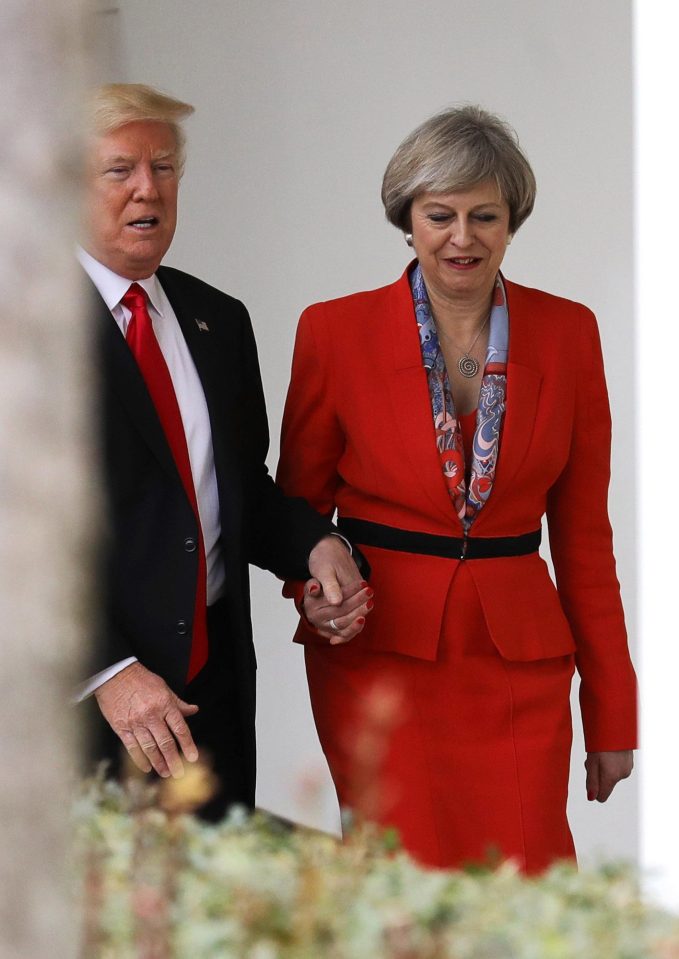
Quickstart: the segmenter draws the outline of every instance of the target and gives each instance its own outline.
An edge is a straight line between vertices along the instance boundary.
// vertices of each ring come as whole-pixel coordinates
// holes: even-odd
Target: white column
[[[79,204],[80,124],[85,0],[2,0],[0,9],[0,207],[3,216],[0,237],[0,662],[0,953],[4,959],[66,959],[77,954],[66,862],[74,755],[73,709],[69,706],[76,656],[86,630],[84,596],[93,557],[90,550],[92,479],[86,460],[89,408],[87,331],[82,313],[73,250]]]
[[[679,5],[662,0],[635,0],[636,188],[637,458],[638,508],[640,671],[642,710],[642,749],[639,755],[641,822],[640,862],[647,876],[647,889],[672,908],[679,908],[679,679],[679,503],[677,390],[679,375]]]

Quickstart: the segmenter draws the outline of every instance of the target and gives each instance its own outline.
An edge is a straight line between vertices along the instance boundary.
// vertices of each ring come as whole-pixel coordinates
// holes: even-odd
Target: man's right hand
[[[194,762],[198,759],[198,751],[184,717],[194,715],[198,710],[198,706],[188,704],[176,696],[161,677],[135,662],[125,668],[95,690],[95,695],[103,715],[123,743],[135,765],[144,772],[150,772],[152,768],[163,778],[182,776],[185,771],[179,749],[187,761]]]

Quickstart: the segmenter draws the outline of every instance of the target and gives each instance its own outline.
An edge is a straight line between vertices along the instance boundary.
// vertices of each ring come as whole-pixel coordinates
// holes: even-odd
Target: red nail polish
[[[368,589],[366,593],[366,594],[368,598],[372,598],[374,595],[374,590],[370,589]]]
[[[363,626],[365,623],[365,617],[358,617],[356,621],[358,625]]]
[[[371,600],[369,600],[366,604],[366,608],[371,611],[374,606],[374,602]]]
[[[369,585],[367,581],[361,581],[361,588],[365,588]]]

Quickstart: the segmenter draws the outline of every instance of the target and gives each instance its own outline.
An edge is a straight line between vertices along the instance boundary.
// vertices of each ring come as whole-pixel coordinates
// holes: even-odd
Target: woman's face
[[[414,199],[411,206],[411,216],[413,245],[430,296],[447,299],[474,299],[479,296],[490,295],[510,237],[509,228],[510,211],[507,202],[502,199],[495,181],[487,180],[467,190],[446,194],[423,193]]]

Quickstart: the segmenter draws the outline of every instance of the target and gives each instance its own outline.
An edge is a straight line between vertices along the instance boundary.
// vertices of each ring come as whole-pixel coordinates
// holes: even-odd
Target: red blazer
[[[576,654],[586,746],[589,751],[628,749],[636,744],[636,682],[629,656],[607,510],[611,421],[595,315],[581,304],[507,282],[510,332],[505,416],[494,487],[471,528],[470,537],[513,536],[537,530],[546,512],[558,594],[540,555],[465,561],[476,586],[491,637],[503,658],[520,661]],[[304,496],[317,510],[432,534],[462,536],[462,529],[444,484],[407,272],[395,284],[309,307],[300,318],[284,419],[278,480],[287,494]],[[361,547],[371,565],[377,603],[356,643],[368,650],[389,651],[430,660],[436,658],[444,607],[460,561]],[[320,640],[302,621],[295,638],[302,643]]]

